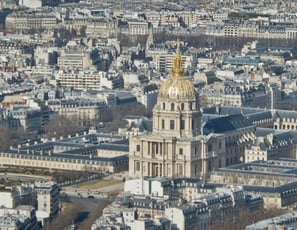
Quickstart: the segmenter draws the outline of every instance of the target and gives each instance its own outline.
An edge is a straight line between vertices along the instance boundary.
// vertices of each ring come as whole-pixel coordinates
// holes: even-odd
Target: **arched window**
[[[181,110],[184,110],[184,103],[181,103]]]
[[[174,111],[174,103],[171,103],[171,111]]]

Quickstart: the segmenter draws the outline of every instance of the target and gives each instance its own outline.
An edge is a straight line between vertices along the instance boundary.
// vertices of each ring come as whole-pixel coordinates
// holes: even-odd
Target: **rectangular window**
[[[136,163],[136,171],[140,171],[140,162],[138,160]]]
[[[170,120],[170,129],[172,130],[176,129],[175,128],[174,120]]]
[[[161,128],[164,129],[165,129],[165,120],[163,118],[161,121]]]
[[[152,145],[152,153],[154,154],[158,154],[159,153],[158,149],[159,151],[158,144],[159,143],[153,142]]]
[[[210,143],[208,146],[208,152],[211,152],[212,150],[212,145]]]
[[[178,165],[178,174],[179,176],[183,176],[183,165]]]
[[[219,142],[219,149],[221,149],[221,142]]]
[[[185,129],[185,120],[181,120],[181,128],[180,126],[181,130],[183,130]]]
[[[139,152],[140,150],[140,145],[136,145],[136,151]]]
[[[179,148],[179,155],[183,155],[183,148]]]
[[[208,161],[208,171],[211,171],[211,166],[212,168],[211,164],[212,166],[211,161]]]

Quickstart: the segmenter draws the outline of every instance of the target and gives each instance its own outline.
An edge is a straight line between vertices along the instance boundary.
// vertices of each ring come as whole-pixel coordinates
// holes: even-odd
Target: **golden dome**
[[[159,98],[167,99],[188,100],[196,100],[196,91],[191,81],[184,76],[184,71],[182,65],[182,58],[177,48],[177,52],[174,61],[174,63],[172,71],[172,76],[171,76],[161,85],[159,93]]]

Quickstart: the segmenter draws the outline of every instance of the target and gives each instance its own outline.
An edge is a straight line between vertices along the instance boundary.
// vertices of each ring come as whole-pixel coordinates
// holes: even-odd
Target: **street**
[[[104,201],[104,199],[97,199],[83,198],[75,196],[65,196],[67,197],[63,197],[61,200],[67,201],[72,203],[76,206],[80,208],[80,211],[75,221],[77,225],[81,223],[86,219],[88,218],[89,214],[97,208],[100,204],[100,202]],[[64,203],[64,205],[67,205],[67,203]]]

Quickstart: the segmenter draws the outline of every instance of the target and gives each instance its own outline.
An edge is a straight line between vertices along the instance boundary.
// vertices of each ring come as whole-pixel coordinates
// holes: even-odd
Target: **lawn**
[[[113,185],[119,184],[123,182],[121,180],[107,179],[105,180],[95,180],[87,182],[77,185],[77,188],[82,189],[98,189]]]

